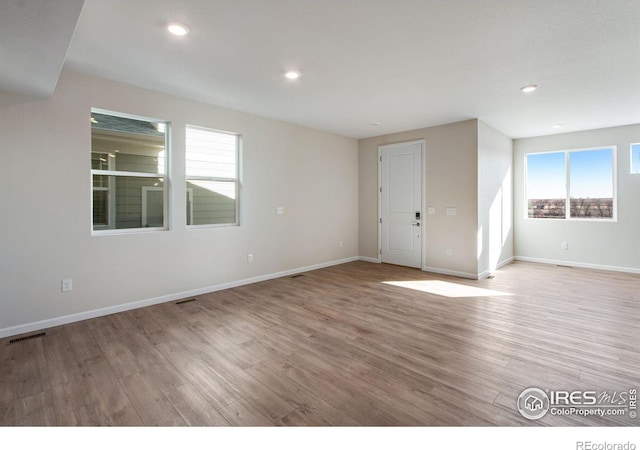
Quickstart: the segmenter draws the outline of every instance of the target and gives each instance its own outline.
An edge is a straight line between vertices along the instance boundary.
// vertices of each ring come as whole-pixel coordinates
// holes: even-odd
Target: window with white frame
[[[115,230],[150,229],[167,229],[168,207],[167,197],[168,122],[92,109],[91,118],[91,165],[92,187],[92,228],[94,232],[111,232]]]
[[[630,158],[631,156],[630,165],[632,174],[640,174],[640,143],[630,144]]]
[[[186,144],[185,161],[186,171],[187,225],[191,226],[232,225],[238,225],[239,195],[239,166],[241,138],[239,134],[186,125]]]
[[[571,150],[541,153],[530,153],[525,156],[527,216],[529,218],[553,219],[616,220],[616,146],[582,150]]]

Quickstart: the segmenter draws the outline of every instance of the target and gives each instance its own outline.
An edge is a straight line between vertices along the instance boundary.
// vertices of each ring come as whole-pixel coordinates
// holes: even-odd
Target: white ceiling
[[[64,62],[68,68],[135,85],[348,136],[359,138],[476,118],[515,138],[636,123],[640,123],[640,0],[127,0],[86,0]],[[52,20],[22,16],[34,35],[13,37],[8,49],[22,52],[53,41],[63,44],[64,39],[34,29],[34,21],[45,27]],[[65,12],[81,2],[70,0],[2,0],[2,29],[8,22],[5,4],[32,3]],[[28,76],[40,71],[33,63],[46,65],[37,51],[31,58],[13,59]],[[192,30],[184,39],[167,34],[164,27],[169,21],[184,21]],[[303,77],[291,83],[282,76],[286,69],[300,69]],[[66,20],[54,23],[65,31],[72,31],[73,13]],[[526,96],[519,87],[537,83],[539,90]],[[7,77],[4,69],[0,74],[0,89],[8,89]],[[566,125],[558,131],[550,127],[557,122]],[[3,29],[2,42],[9,38]]]

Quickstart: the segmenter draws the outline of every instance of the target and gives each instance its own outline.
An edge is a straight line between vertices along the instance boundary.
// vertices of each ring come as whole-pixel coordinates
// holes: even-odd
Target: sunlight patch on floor
[[[386,281],[382,284],[392,285],[442,296],[454,298],[469,297],[507,296],[512,294],[504,292],[477,287],[437,280],[419,280],[415,281]]]

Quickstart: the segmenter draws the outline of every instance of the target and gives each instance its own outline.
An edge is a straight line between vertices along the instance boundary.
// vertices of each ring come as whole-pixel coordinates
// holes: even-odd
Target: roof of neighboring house
[[[96,122],[92,121],[91,125],[92,129],[98,129],[136,134],[139,134],[158,137],[163,137],[164,133],[158,131],[153,122],[104,114],[92,113],[91,116]]]

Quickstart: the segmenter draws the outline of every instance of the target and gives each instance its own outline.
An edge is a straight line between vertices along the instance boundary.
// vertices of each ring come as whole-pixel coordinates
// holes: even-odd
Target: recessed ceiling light
[[[287,79],[294,80],[299,78],[301,74],[297,71],[288,71],[284,74]]]
[[[535,91],[536,90],[538,86],[536,85],[528,85],[523,87],[522,86],[521,91],[524,93],[531,93]]]
[[[171,33],[177,36],[183,36],[188,35],[190,31],[189,27],[183,24],[177,23],[171,23],[167,26],[167,30]]]
[[[565,125],[561,123],[557,123],[552,125],[552,128],[557,129],[559,129],[563,127]]]

